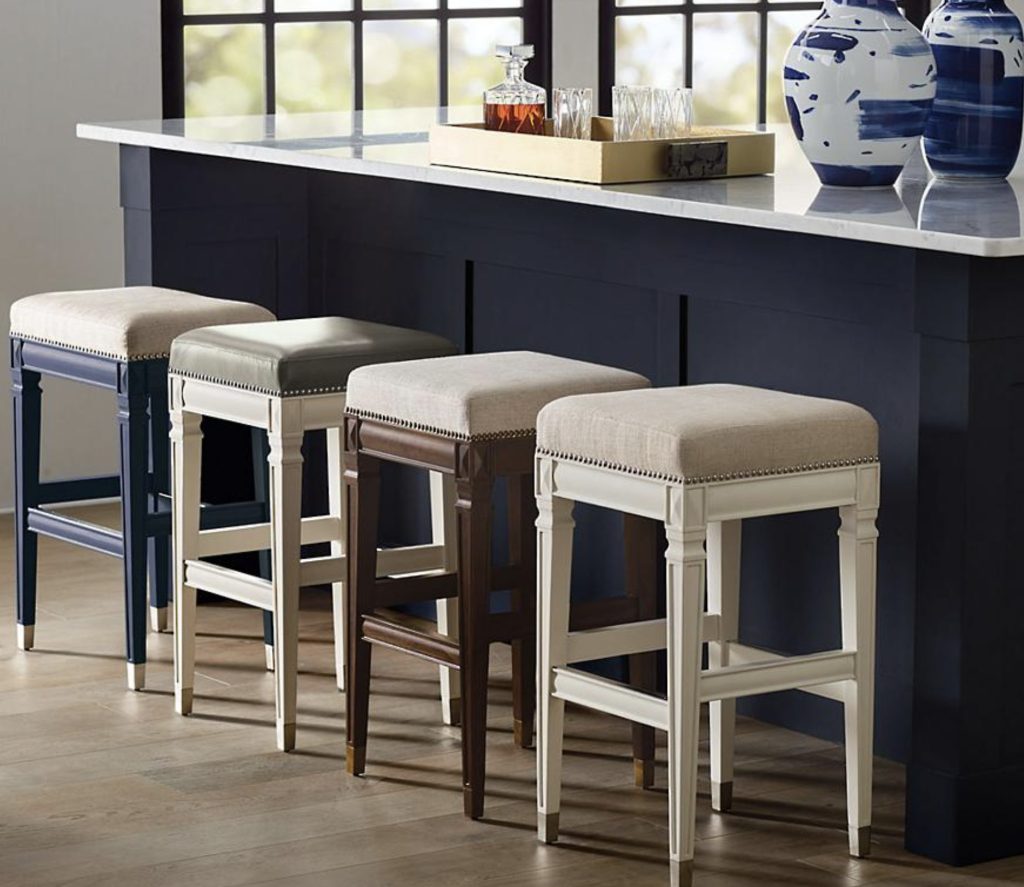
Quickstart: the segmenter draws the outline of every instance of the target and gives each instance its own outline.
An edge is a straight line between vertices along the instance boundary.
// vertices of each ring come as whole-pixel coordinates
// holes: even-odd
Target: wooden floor
[[[123,618],[118,561],[42,539],[37,649],[27,655],[15,650],[10,518],[0,521],[2,643],[0,647],[0,885],[271,885],[369,887],[389,885],[607,887],[667,884],[665,767],[660,766],[656,791],[633,789],[627,726],[611,718],[569,711],[561,844],[544,847],[535,841],[534,754],[512,747],[508,654],[501,646],[493,652],[486,822],[468,822],[461,814],[459,733],[439,724],[436,671],[425,663],[387,651],[375,651],[368,775],[357,780],[344,773],[343,704],[334,686],[330,614],[321,600],[310,600],[302,613],[298,750],[286,755],[274,751],[272,679],[264,670],[259,614],[240,607],[201,607],[195,715],[184,719],[173,714],[170,635],[151,636],[147,691],[135,694],[124,690]],[[1024,858],[953,871],[902,851],[903,768],[879,760],[876,771],[875,840],[871,861],[850,860],[846,854],[842,750],[830,744],[747,720],[739,727],[735,810],[727,816],[710,812],[705,778],[698,799],[697,885],[732,887],[864,885],[1024,885]]]

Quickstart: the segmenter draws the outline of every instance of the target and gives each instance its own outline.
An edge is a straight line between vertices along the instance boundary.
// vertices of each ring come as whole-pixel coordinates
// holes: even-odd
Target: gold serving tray
[[[430,130],[429,153],[430,164],[596,184],[614,184],[674,180],[693,180],[766,174],[774,171],[775,142],[773,133],[695,126],[688,136],[673,139],[627,142],[613,142],[613,120],[606,117],[593,117],[591,141],[556,138],[552,135],[552,120],[545,121],[546,136],[489,131],[481,124],[434,124]]]

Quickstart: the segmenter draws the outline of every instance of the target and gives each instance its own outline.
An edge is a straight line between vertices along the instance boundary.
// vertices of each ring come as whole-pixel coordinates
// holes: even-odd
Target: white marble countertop
[[[477,109],[427,109],[147,121],[78,125],[79,138],[237,159],[491,191],[747,227],[774,229],[977,256],[1000,257],[1024,255],[1024,180],[988,184],[949,183],[932,179],[920,156],[911,162],[893,189],[822,189],[787,126],[777,128],[777,173],[767,176],[702,181],[599,186],[433,166],[428,163],[427,131],[433,121],[480,119]]]

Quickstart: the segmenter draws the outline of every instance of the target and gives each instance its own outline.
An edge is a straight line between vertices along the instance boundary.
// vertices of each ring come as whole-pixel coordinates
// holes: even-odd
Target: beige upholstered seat
[[[10,316],[12,336],[123,360],[151,359],[169,356],[172,339],[186,331],[209,325],[274,320],[274,315],[269,310],[253,304],[207,297],[186,292],[146,286],[110,289],[46,293],[23,298],[12,304]]]
[[[442,337],[431,333],[342,317],[318,317],[259,323],[206,327],[183,334],[173,342],[170,363],[170,373],[278,396],[290,396],[345,391],[350,373],[359,367],[371,364],[446,356],[457,352],[456,346]]]
[[[878,424],[865,409],[843,402],[742,386],[717,384],[571,397],[547,405],[537,418],[538,449],[548,454],[666,480],[690,483],[774,474],[875,461],[878,455]]]
[[[349,378],[347,409],[353,414],[461,439],[483,439],[533,433],[540,409],[556,398],[590,392],[622,391],[649,387],[649,381],[640,375],[619,369],[532,352],[500,352],[385,364],[357,369]]]

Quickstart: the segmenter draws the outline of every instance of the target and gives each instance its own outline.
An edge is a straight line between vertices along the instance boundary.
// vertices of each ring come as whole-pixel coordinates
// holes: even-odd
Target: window
[[[694,118],[697,123],[716,124],[787,121],[782,93],[781,72],[783,59],[794,38],[822,6],[819,0],[620,0],[601,0],[600,47],[602,111],[609,114],[610,88],[613,84],[686,85],[694,88]],[[920,25],[929,10],[929,0],[909,0],[903,5],[910,19]]]
[[[503,71],[493,52],[496,43],[535,43],[538,53],[529,70],[535,82],[550,83],[550,0],[163,0],[164,117],[289,113],[479,103],[484,89],[502,80]]]

